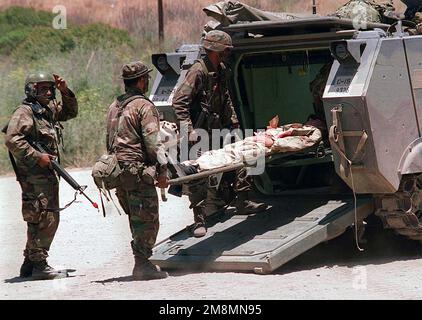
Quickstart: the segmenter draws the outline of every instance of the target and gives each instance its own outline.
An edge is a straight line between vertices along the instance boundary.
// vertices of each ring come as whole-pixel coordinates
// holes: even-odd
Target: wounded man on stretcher
[[[178,184],[201,178],[218,173],[235,170],[243,166],[256,166],[259,160],[265,160],[265,156],[281,153],[295,153],[319,144],[322,139],[323,122],[319,120],[310,120],[303,124],[296,123],[284,125],[279,127],[277,117],[270,121],[270,124],[265,131],[256,132],[253,136],[244,139],[227,145],[220,149],[204,152],[200,157],[195,160],[188,160],[181,163],[177,164],[177,174],[179,177],[170,181],[171,184]],[[190,177],[187,176],[194,175]]]

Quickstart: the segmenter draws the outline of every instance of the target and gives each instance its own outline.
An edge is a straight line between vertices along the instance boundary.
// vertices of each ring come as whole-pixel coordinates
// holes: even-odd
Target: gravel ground
[[[220,300],[233,299],[378,299],[420,299],[422,295],[422,253],[420,244],[400,237],[387,230],[381,230],[378,221],[369,223],[366,235],[368,242],[363,253],[355,248],[351,230],[338,238],[318,246],[278,269],[273,275],[227,272],[171,272],[168,279],[136,282],[131,280],[133,260],[130,248],[130,235],[126,215],[120,216],[112,205],[107,205],[109,215],[105,218],[88,204],[80,195],[80,201],[62,213],[60,226],[50,252],[49,262],[52,266],[78,269],[72,277],[51,281],[24,281],[17,277],[22,258],[26,228],[20,213],[20,189],[14,177],[0,177],[0,242],[0,299],[147,299],[168,300],[216,299]],[[161,223],[158,241],[164,239],[192,222],[192,214],[189,209],[186,197],[180,198],[169,196],[169,201],[160,205],[160,217]],[[89,185],[88,194],[94,198],[99,198],[88,170],[78,170],[71,173],[80,183]],[[73,198],[73,191],[63,182],[61,188],[61,205]]]

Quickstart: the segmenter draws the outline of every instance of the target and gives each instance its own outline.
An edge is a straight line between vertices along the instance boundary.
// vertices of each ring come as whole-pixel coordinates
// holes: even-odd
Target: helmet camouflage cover
[[[208,50],[213,51],[221,52],[228,48],[231,49],[233,48],[232,44],[232,40],[230,36],[225,32],[218,30],[212,30],[206,34],[202,41],[203,47]]]
[[[127,64],[126,64],[122,67],[122,71],[121,78],[126,80],[135,79],[143,76],[149,73],[154,70],[148,68],[142,61],[134,61]]]

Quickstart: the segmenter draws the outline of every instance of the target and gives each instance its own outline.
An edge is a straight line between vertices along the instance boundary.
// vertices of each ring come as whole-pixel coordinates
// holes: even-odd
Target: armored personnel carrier
[[[362,222],[369,214],[375,214],[381,218],[386,228],[392,228],[400,234],[415,240],[422,240],[422,226],[420,222],[422,155],[422,36],[410,36],[403,32],[400,21],[395,25],[368,22],[365,30],[355,30],[353,20],[315,16],[281,21],[261,21],[228,25],[222,29],[232,36],[234,48],[230,63],[231,73],[230,81],[232,97],[243,128],[264,129],[271,118],[277,114],[283,124],[306,121],[311,113],[325,120],[327,132],[325,142],[311,150],[289,156],[276,156],[267,158],[265,172],[254,179],[256,188],[263,200],[273,205],[269,212],[247,216],[219,212],[208,219],[208,234],[202,238],[192,238],[185,229],[156,245],[152,260],[163,268],[200,268],[216,270],[241,270],[264,274],[271,272],[290,260],[320,243],[336,237],[353,224],[358,234],[362,229]],[[175,118],[171,105],[173,94],[193,62],[203,54],[199,45],[184,45],[173,53],[153,54],[152,59],[159,72],[155,80],[150,98],[159,108],[162,118],[173,122]],[[316,81],[322,85],[320,97],[314,95],[318,90],[309,90]]]

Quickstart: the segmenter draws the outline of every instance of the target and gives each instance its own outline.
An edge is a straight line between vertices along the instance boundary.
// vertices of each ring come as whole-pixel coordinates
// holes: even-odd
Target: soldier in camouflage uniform
[[[24,253],[25,258],[20,271],[20,277],[28,277],[32,275],[33,279],[52,279],[62,276],[59,272],[50,267],[47,262],[48,252],[59,224],[59,188],[58,179],[55,173],[51,168],[50,159],[59,157],[59,149],[60,121],[65,121],[76,117],[78,112],[77,101],[74,94],[68,87],[65,80],[57,75],[53,75],[43,72],[38,72],[28,76],[25,82],[25,92],[27,97],[15,111],[7,127],[5,140],[18,181],[22,189],[22,210],[23,218],[27,223],[27,241]],[[49,150],[50,154],[44,154],[36,150],[30,143],[39,142]],[[62,104],[55,102],[55,87],[61,92]]]
[[[191,144],[196,142],[198,138],[196,129],[205,129],[210,136],[213,129],[235,129],[240,127],[229,93],[227,81],[225,75],[225,67],[224,63],[230,54],[232,47],[231,37],[223,31],[214,30],[207,33],[203,40],[203,46],[206,52],[206,57],[195,62],[189,70],[183,82],[177,90],[173,99],[172,105],[175,111],[179,126],[187,126],[189,140]],[[200,180],[189,184],[189,197],[194,214],[195,225],[191,226],[194,237],[201,237],[206,234],[205,221],[205,208],[213,194],[212,190],[208,188],[206,180]],[[251,188],[251,180],[248,176],[245,169],[240,169],[236,174],[233,185],[234,189],[238,196],[236,204],[239,214],[248,214],[258,212],[266,209],[266,205],[248,201],[248,192]],[[199,121],[201,111],[207,113],[203,122]],[[222,182],[222,184],[227,184],[227,174]],[[214,145],[210,140],[210,146]]]
[[[157,179],[157,187],[164,188],[168,186],[167,167],[164,155],[164,150],[158,137],[159,131],[159,114],[153,103],[144,96],[148,88],[149,74],[152,70],[139,61],[124,65],[122,71],[122,78],[125,84],[126,93],[118,97],[109,108],[107,119],[107,149],[109,153],[115,153],[123,172],[120,177],[121,184],[116,189],[116,194],[121,205],[128,216],[132,238],[131,245],[135,260],[135,264],[132,277],[136,280],[145,280],[166,278],[168,274],[162,271],[148,260],[152,253],[152,249],[155,243],[159,227],[158,199],[154,183]]]

